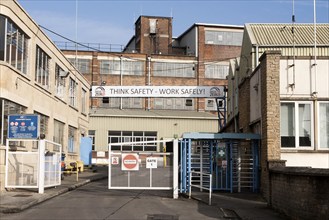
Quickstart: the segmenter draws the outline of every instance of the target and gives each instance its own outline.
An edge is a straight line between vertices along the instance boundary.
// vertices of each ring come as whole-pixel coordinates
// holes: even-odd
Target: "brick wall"
[[[297,167],[285,167],[279,168],[278,167],[270,169],[271,192],[270,197],[270,205],[275,209],[294,219],[328,219],[329,213],[329,192],[328,188],[329,184],[329,169],[317,169]]]
[[[250,79],[249,77],[247,78],[245,78],[241,84],[239,86],[239,103],[238,107],[239,115],[239,119],[238,126],[239,132],[246,133],[250,133],[250,127],[249,129],[250,119],[250,81],[249,83]]]
[[[269,192],[270,188],[269,181],[269,168],[278,165],[282,166],[284,162],[279,161],[281,156],[280,149],[280,96],[279,92],[280,81],[279,77],[280,65],[280,58],[281,54],[280,51],[266,51],[259,59],[260,63],[261,81],[261,116],[262,114],[261,123],[262,121],[261,128],[262,139],[261,142],[261,178],[261,191],[264,197],[267,199],[269,198]]]

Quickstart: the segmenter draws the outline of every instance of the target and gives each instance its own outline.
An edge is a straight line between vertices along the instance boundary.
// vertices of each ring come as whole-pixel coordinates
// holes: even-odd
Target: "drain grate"
[[[178,216],[176,215],[159,214],[150,214],[148,215],[147,216],[147,220],[179,220]]]
[[[12,197],[28,197],[33,195],[21,194],[17,194]]]

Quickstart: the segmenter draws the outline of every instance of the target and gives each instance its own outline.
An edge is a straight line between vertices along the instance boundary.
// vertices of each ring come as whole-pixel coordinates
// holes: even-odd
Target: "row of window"
[[[206,30],[205,33],[205,44],[220,45],[237,46],[242,46],[243,32],[236,32],[224,31]]]
[[[153,109],[170,110],[194,110],[195,108],[195,100],[190,98],[152,98],[154,103],[153,105]],[[140,109],[144,108],[143,103],[145,99],[146,98],[122,98],[122,108],[127,109]],[[115,98],[103,97],[101,106],[107,108],[119,108],[121,105],[121,99],[119,98]],[[212,111],[216,111],[217,107],[215,99],[209,99],[211,98],[207,99],[206,98],[206,103],[205,110]]]
[[[141,76],[145,74],[145,62],[141,61],[134,61],[106,60],[100,60],[100,71],[99,69],[100,74],[124,75],[128,75]],[[163,62],[152,62],[152,75],[155,76],[176,77],[180,77],[193,78],[196,76],[195,67],[195,63],[185,63]],[[229,71],[229,67],[227,63],[220,63],[218,64],[213,63],[209,64],[205,64],[205,77],[215,79],[226,79]],[[91,59],[76,59],[70,58],[71,63],[76,66],[81,73],[85,74],[89,74],[92,72],[91,67]]]
[[[280,126],[281,138],[281,148],[309,148],[315,145],[314,140],[316,135],[318,140],[317,147],[319,149],[329,149],[329,102],[319,102],[318,105],[317,112],[314,113],[313,108],[313,102],[281,102],[281,119]],[[316,117],[317,123],[317,133],[315,133],[314,121],[314,117]]]
[[[7,137],[8,131],[8,116],[15,114],[26,114],[27,108],[15,103],[4,99],[0,99],[0,123],[1,127],[0,134],[0,144],[5,145]],[[64,139],[64,130],[66,124],[54,119],[54,126],[53,141],[62,145],[65,146]],[[75,147],[77,139],[77,128],[70,126],[68,126],[68,153],[75,153],[77,149]],[[48,140],[49,138],[48,128],[49,122],[49,117],[40,113],[35,111],[34,114],[39,114],[39,124],[40,134],[44,134]]]
[[[110,144],[114,144],[126,142],[135,142],[156,141],[157,139],[157,132],[153,131],[108,131],[108,143]],[[138,143],[140,144],[119,145],[115,145],[111,147],[111,150],[124,151],[157,151],[157,147],[156,143]]]
[[[0,59],[6,62],[10,65],[15,68],[23,74],[28,75],[29,48],[28,45],[30,38],[21,30],[7,17],[0,15]],[[54,76],[55,80],[54,84],[56,96],[64,100],[66,96],[70,97],[68,101],[70,105],[76,108],[78,107],[77,93],[77,83],[75,79],[69,77],[69,88],[66,89],[65,77],[69,74],[63,70],[58,64],[55,64]],[[51,61],[51,57],[37,45],[36,49],[35,78],[35,82],[47,91],[51,90]],[[81,95],[81,112],[86,113],[86,90],[82,88]]]

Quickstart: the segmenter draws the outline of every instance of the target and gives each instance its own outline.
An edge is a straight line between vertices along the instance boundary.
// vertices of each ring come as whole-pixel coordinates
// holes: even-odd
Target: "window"
[[[194,78],[195,76],[195,64],[193,63],[183,63],[165,62],[153,62],[153,75],[156,76],[178,77],[185,77]]]
[[[243,32],[222,31],[212,31],[209,30],[205,31],[205,44],[222,45],[237,46],[241,46],[242,44]]]
[[[34,112],[34,114],[38,114],[39,116],[40,124],[39,122],[39,127],[40,135],[43,134],[47,137],[48,131],[48,125],[49,117],[40,113],[36,112]]]
[[[64,123],[61,122],[57,120],[54,120],[54,135],[53,140],[54,142],[62,145],[63,148],[64,140],[63,142],[64,134]]]
[[[89,59],[83,59],[79,58],[79,59],[72,58],[67,59],[78,69],[80,73],[85,74],[90,74],[91,72],[91,60]]]
[[[29,37],[21,30],[9,19],[1,15],[0,16],[0,60],[6,61],[6,62],[26,75],[27,71],[28,45]]]
[[[8,132],[8,115],[15,114],[23,114],[25,113],[27,108],[25,107],[10,101],[2,99],[0,99],[0,144],[5,145],[6,143],[7,136]]]
[[[312,107],[311,103],[305,102],[306,103],[300,102],[281,102],[281,121],[280,125],[281,125],[280,129],[281,133],[281,148],[292,147],[311,147],[313,143],[312,136],[313,138],[312,129],[313,124],[312,119]]]
[[[88,131],[88,135],[92,140],[92,149],[94,152],[95,148],[95,130],[90,130]]]
[[[65,72],[64,71],[60,66],[56,64],[55,69],[55,83],[56,91],[56,95],[61,98],[64,98],[65,90],[65,78],[61,75]]]
[[[205,99],[206,103],[206,107],[205,110],[214,111],[218,110],[217,109],[216,100],[214,99]]]
[[[75,153],[76,151],[75,147],[76,137],[76,131],[77,129],[71,126],[69,126],[68,135],[68,152],[71,153]]]
[[[319,105],[319,115],[318,113],[319,121],[319,130],[318,128],[319,134],[319,148],[322,149],[329,149],[329,102],[320,102]]]
[[[139,61],[123,60],[121,70],[123,75],[140,75],[138,76],[144,75],[144,68],[145,62],[143,61]],[[101,60],[100,63],[100,73],[103,74],[109,74],[120,75],[120,67],[121,63],[120,60]]]
[[[205,64],[205,77],[207,78],[222,79],[226,79],[227,76],[229,72],[229,65],[227,64]]]
[[[87,106],[87,102],[86,97],[87,99],[87,94],[86,90],[82,89],[81,98],[81,111],[82,113],[86,113]]]
[[[108,131],[108,142],[111,143],[132,142],[151,141],[155,141],[157,138],[157,132],[149,131]],[[156,151],[157,147],[156,143],[142,143],[140,144],[124,145],[116,146],[112,146],[111,150],[128,151]]]
[[[36,57],[36,72],[35,79],[37,83],[38,83],[46,89],[49,89],[49,72],[50,58],[41,48],[37,46]]]
[[[143,106],[143,102],[144,98],[122,98],[122,107],[126,109],[141,109]],[[119,108],[121,103],[120,98],[113,98],[103,97],[102,100],[102,107],[115,108]]]
[[[76,107],[76,84],[75,79],[74,81],[71,77],[70,79],[69,86],[69,104],[74,107]]]
[[[173,110],[171,109],[180,110],[193,110],[194,108],[193,99],[187,98],[154,98],[154,109],[162,109]]]
[[[193,106],[193,100],[191,99],[186,99],[185,105],[188,106]]]

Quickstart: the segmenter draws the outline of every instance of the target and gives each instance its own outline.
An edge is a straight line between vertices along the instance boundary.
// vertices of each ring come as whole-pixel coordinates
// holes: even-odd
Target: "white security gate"
[[[61,185],[61,145],[47,140],[26,140],[21,139],[17,140],[13,139],[7,139],[6,146],[6,162],[5,185],[6,188],[38,188],[39,193],[44,193],[44,187],[50,187]],[[10,151],[9,147],[21,148],[29,151]]]
[[[178,139],[171,139],[169,140],[148,141],[140,142],[132,142],[109,144],[109,175],[108,189],[139,189],[162,190],[173,190],[173,197],[178,198]],[[168,142],[173,142],[173,153],[157,152],[152,152],[120,151],[114,152],[111,150],[112,146],[117,146],[147,144],[165,143]]]

